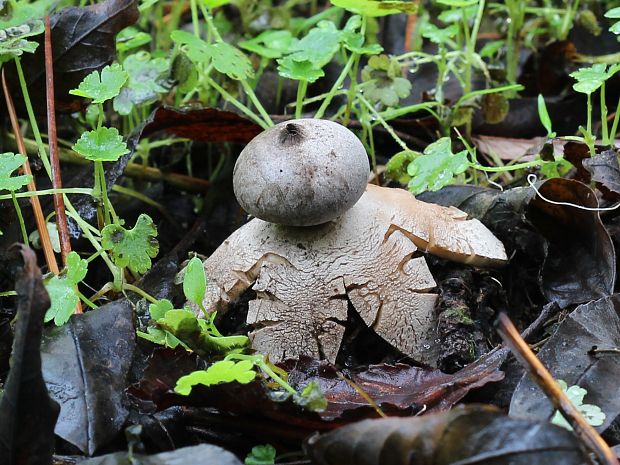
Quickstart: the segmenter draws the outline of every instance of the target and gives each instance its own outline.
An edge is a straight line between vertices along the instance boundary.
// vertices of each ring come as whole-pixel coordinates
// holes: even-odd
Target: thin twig
[[[61,189],[62,185],[61,172],[58,153],[58,148],[56,128],[54,84],[53,61],[52,53],[50,19],[47,15],[45,21],[45,61],[47,104],[48,138],[50,162],[51,162],[52,184],[54,189]],[[67,218],[62,194],[58,193],[53,196],[56,215],[56,223],[59,234],[61,253],[63,264],[66,265],[67,256],[71,251],[70,237],[68,231]]]
[[[49,153],[52,178],[52,184],[54,189],[62,189],[62,184],[61,171],[58,153],[58,149],[55,112],[55,97],[53,63],[50,18],[46,15],[45,22],[45,37],[44,35],[45,55],[46,91]],[[62,193],[55,193],[53,197],[56,216],[56,222],[59,238],[62,261],[63,265],[67,266],[67,257],[71,251],[70,237],[68,230],[68,225],[64,202],[64,197]],[[74,313],[79,314],[83,313],[80,300],[78,298]],[[79,290],[76,284],[75,289],[79,296]]]
[[[507,315],[502,313],[498,318],[498,331],[505,343],[528,372],[536,384],[540,387],[556,409],[567,419],[576,434],[597,457],[602,464],[611,465],[619,465],[618,458],[598,433],[587,421],[566,395],[549,372],[531,350]]]
[[[40,238],[41,244],[48,268],[53,274],[58,274],[59,270],[49,235],[45,219],[38,196],[32,196],[30,200]],[[27,154],[20,129],[18,120],[12,98],[6,81],[4,68],[2,71],[2,85],[6,103],[13,131],[15,135],[18,152],[26,156]],[[27,158],[23,166],[23,170],[24,174],[33,175]],[[27,186],[28,190],[33,192],[37,190],[35,181],[33,176],[31,181]]]

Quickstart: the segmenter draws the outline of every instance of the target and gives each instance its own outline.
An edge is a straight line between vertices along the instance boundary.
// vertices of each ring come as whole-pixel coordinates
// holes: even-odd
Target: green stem
[[[96,305],[79,291],[79,290],[76,289],[76,292],[79,298],[90,308],[94,310],[98,308],[98,306]]]
[[[225,360],[242,360],[249,361],[260,368],[263,372],[284,389],[291,394],[294,395],[299,394],[292,387],[271,369],[265,361],[264,355],[256,355],[234,354],[230,354],[225,357]]]
[[[303,105],[303,101],[307,90],[308,81],[304,80],[300,80],[298,83],[297,95],[296,104],[295,118],[297,119],[301,118]]]
[[[15,198],[27,198],[35,196],[50,195],[59,193],[68,194],[78,194],[93,195],[93,189],[87,188],[63,188],[61,189],[48,189],[33,191],[24,192],[15,194]],[[12,194],[7,194],[3,195],[0,195],[0,200],[8,200],[12,198]]]
[[[12,290],[14,291],[6,291],[0,292],[0,297],[18,296],[16,295],[18,295],[16,291]]]
[[[485,6],[485,0],[479,0],[478,10],[476,16],[466,49],[466,63],[467,61],[464,93],[470,93],[472,86],[472,70],[473,56],[475,52],[475,48],[477,43],[478,34],[482,19]]]
[[[234,97],[218,84],[211,78],[207,76],[203,76],[203,77],[207,83],[222,95],[222,97],[238,109],[245,115],[251,119],[259,125],[264,129],[266,129],[269,127],[266,122],[262,120],[259,116],[246,106]]]
[[[29,241],[22,213],[21,208],[18,202],[14,191],[11,191],[11,196],[13,203],[15,209],[17,214],[20,225],[20,228],[22,233],[24,244],[29,247]]]
[[[143,290],[139,288],[138,287],[128,283],[123,283],[122,287],[124,291],[125,290],[133,292],[139,295],[144,298],[148,301],[154,304],[158,304],[158,300]]]
[[[262,117],[269,128],[274,125],[273,121],[263,106],[260,102],[251,86],[247,82],[246,80],[241,80],[240,82],[246,94],[250,99],[254,106]]]
[[[104,224],[106,225],[111,224],[110,203],[107,190],[107,185],[103,163],[100,161],[95,161],[95,177],[99,177],[99,186],[101,190],[101,200],[103,205],[104,213]]]
[[[592,135],[592,108],[591,95],[589,92],[587,95],[587,121],[586,130],[589,135]]]
[[[609,137],[610,141],[611,144],[615,144],[615,141],[618,125],[620,118],[620,100],[619,98],[617,105],[614,118],[611,129]]]
[[[412,151],[403,140],[397,135],[393,129],[374,108],[362,95],[358,95],[357,97],[362,104],[366,107],[375,118],[384,128],[392,137],[403,150]]]
[[[523,169],[540,166],[548,162],[541,160],[532,160],[534,161],[520,163],[507,166],[495,167],[489,167],[474,163],[470,163],[470,167],[477,170],[487,172],[492,172],[497,173],[513,171]]]
[[[200,38],[199,20],[198,16],[198,12],[196,0],[190,0],[190,5],[192,21],[193,31],[195,36],[199,38]]]
[[[319,119],[323,117],[329,105],[338,91],[339,91],[346,77],[354,63],[358,54],[352,53],[349,57],[343,69],[335,82],[330,90],[327,94],[320,107],[313,118]]]
[[[612,142],[609,140],[608,125],[607,119],[608,111],[606,104],[605,92],[606,90],[605,82],[602,83],[600,95],[601,117],[601,122],[602,140],[604,145],[608,145]]]

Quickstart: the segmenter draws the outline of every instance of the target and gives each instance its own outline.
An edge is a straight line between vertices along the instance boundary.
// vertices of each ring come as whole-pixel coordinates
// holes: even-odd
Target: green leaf
[[[613,8],[605,13],[604,15],[606,18],[615,19],[620,19],[620,7],[615,7],[617,8]]]
[[[244,465],[271,465],[275,463],[276,454],[276,450],[270,443],[265,445],[260,445],[253,447],[250,453],[246,457],[244,461]]]
[[[422,36],[428,39],[432,42],[436,44],[444,44],[457,35],[458,31],[458,25],[454,24],[442,29],[433,24],[429,22],[424,24],[422,31]]]
[[[0,29],[5,29],[13,27],[18,27],[28,23],[38,20],[42,23],[44,16],[49,13],[49,10],[57,4],[57,0],[37,0],[33,1],[19,1],[11,2],[11,15],[0,16]]]
[[[193,257],[189,262],[184,273],[183,286],[184,296],[191,302],[202,308],[202,304],[206,290],[206,275],[202,261],[197,257]]]
[[[373,103],[380,102],[387,107],[393,107],[397,105],[402,98],[406,98],[410,94],[412,86],[410,82],[401,76],[401,65],[397,60],[384,55],[371,57],[362,71],[362,81],[365,82],[365,96]]]
[[[444,137],[426,147],[423,155],[416,158],[408,165],[408,173],[412,178],[408,185],[409,190],[415,195],[428,190],[435,191],[451,183],[456,175],[463,173],[469,167],[469,162],[467,158],[467,153],[465,150],[456,154],[452,154],[450,138]]]
[[[22,24],[13,26],[8,26],[0,30],[0,63],[8,61],[25,53],[33,53],[38,46],[37,42],[25,40],[29,37],[40,34],[44,31],[44,26],[42,21],[38,20],[27,22]]]
[[[190,348],[170,332],[153,327],[148,327],[146,333],[140,331],[136,331],[137,336],[141,338],[149,341],[153,343],[174,349],[178,347],[182,347],[189,351]]]
[[[406,150],[398,153],[391,157],[386,165],[385,174],[386,178],[397,182],[405,186],[411,179],[407,171],[408,166],[416,157],[420,155],[415,152]]]
[[[151,319],[156,321],[165,317],[166,312],[174,309],[173,304],[167,299],[162,299],[154,303],[149,305],[149,312]]]
[[[539,118],[543,126],[547,131],[548,136],[553,132],[552,129],[552,123],[549,116],[546,105],[544,97],[541,93],[538,96],[538,112]]]
[[[152,103],[158,98],[160,94],[168,91],[168,86],[166,78],[169,70],[169,61],[164,58],[152,58],[148,52],[142,51],[126,57],[123,63],[124,68],[127,70],[129,78],[126,84],[121,90],[118,96],[115,97],[113,103],[114,110],[123,115],[129,115],[134,106],[146,103]]]
[[[298,61],[290,56],[278,60],[278,71],[281,76],[289,79],[298,80],[304,80],[312,83],[324,76],[323,70],[316,68],[311,62],[306,60],[302,61]]]
[[[437,3],[440,4],[451,7],[452,8],[465,8],[473,6],[478,4],[479,0],[436,0]]]
[[[139,30],[134,27],[127,27],[119,32],[116,37],[116,45],[117,51],[123,53],[150,43],[151,41],[151,36],[147,33]],[[132,71],[125,66],[124,67],[129,73]]]
[[[500,40],[495,41],[491,41],[486,43],[482,48],[479,53],[480,57],[485,58],[489,58],[496,54],[504,45],[504,41]]]
[[[129,152],[126,144],[116,128],[101,127],[95,130],[84,132],[72,148],[86,159],[93,161],[115,161]]]
[[[402,1],[359,0],[331,0],[331,3],[336,6],[343,8],[353,13],[365,16],[375,17],[402,13],[413,14],[417,11],[417,4],[412,2]]]
[[[152,219],[146,214],[141,214],[138,218],[134,227],[130,231],[117,224],[112,224],[105,227],[102,231],[102,245],[105,250],[111,251],[112,257],[116,265],[122,268],[127,267],[133,272],[141,274],[147,272],[151,267],[151,258],[155,257],[159,250],[159,245],[156,238],[157,234],[157,230],[153,223]]]
[[[196,36],[185,31],[176,30],[172,32],[171,37],[174,42],[184,47],[189,58],[193,61],[199,63],[206,63],[211,61],[216,70],[235,80],[243,80],[254,76],[254,71],[251,63],[249,59],[242,51],[227,43],[222,42],[213,44],[209,44]]]
[[[82,281],[86,276],[88,268],[88,262],[80,257],[78,253],[72,250],[67,256],[66,275],[66,279],[70,282],[75,285]]]
[[[238,45],[242,48],[263,57],[272,59],[279,58],[289,50],[289,48],[296,40],[289,30],[268,30],[264,31],[254,38],[250,40],[240,42]]]
[[[54,276],[44,284],[50,298],[51,304],[45,315],[44,321],[47,322],[54,320],[55,325],[60,326],[66,323],[74,312],[79,299],[76,289],[77,284],[85,278],[88,266],[88,262],[80,258],[77,252],[73,251],[67,257],[67,263],[65,275]]]
[[[293,396],[293,399],[296,404],[301,406],[308,410],[316,412],[324,411],[327,407],[328,403],[323,394],[318,383],[314,381],[310,381],[305,387],[300,395]]]
[[[606,416],[604,412],[598,406],[590,404],[584,404],[583,401],[587,393],[587,390],[576,385],[568,387],[566,382],[562,380],[557,380],[557,382],[573,404],[582,414],[591,426],[599,426],[604,423]],[[568,422],[558,410],[550,421],[554,424],[572,431],[572,428]]]
[[[586,68],[581,68],[569,75],[578,81],[573,85],[573,89],[578,92],[587,94],[591,94],[601,87],[604,82],[611,76],[607,71],[607,65],[602,63],[598,63]]]
[[[201,0],[204,5],[211,9],[226,5],[231,3],[231,0]]]
[[[251,361],[243,360],[238,362],[230,361],[219,361],[210,366],[207,370],[201,371],[196,371],[188,375],[182,377],[178,380],[174,390],[179,394],[184,395],[190,395],[193,386],[198,385],[210,386],[222,383],[233,382],[238,382],[242,384],[247,384],[255,379],[257,373],[253,369],[254,365]]]
[[[22,166],[27,159],[24,155],[9,152],[0,154],[0,190],[15,191],[28,184],[32,179],[32,175],[26,175],[10,176],[13,172]]]
[[[383,47],[376,43],[365,45],[364,46],[366,38],[360,31],[362,23],[361,17],[358,15],[353,15],[347,22],[343,30],[343,44],[345,48],[355,53],[372,55],[381,53],[383,51]]]
[[[316,68],[321,68],[331,61],[334,55],[339,49],[343,31],[339,31],[336,26],[332,21],[323,20],[318,23],[316,27],[312,28],[302,39],[292,44],[288,51],[291,53],[290,57],[299,62],[304,61],[308,61],[313,64]]]
[[[111,65],[107,65],[101,72],[95,71],[86,76],[77,89],[69,90],[70,94],[86,98],[93,99],[92,103],[99,104],[113,98],[119,94],[120,90],[127,80],[129,75],[123,69],[121,65],[116,63]]]

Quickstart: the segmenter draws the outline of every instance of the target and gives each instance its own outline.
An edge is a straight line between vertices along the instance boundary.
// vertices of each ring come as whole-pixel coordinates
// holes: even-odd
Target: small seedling
[[[0,191],[7,190],[11,193],[11,197],[20,225],[24,244],[29,245],[28,236],[21,209],[14,192],[31,183],[32,175],[22,175],[12,176],[13,172],[22,166],[26,162],[27,157],[23,155],[8,152],[0,154]]]
[[[568,387],[567,383],[562,380],[557,380],[557,382],[573,404],[582,414],[591,426],[600,426],[604,423],[606,416],[598,406],[590,404],[583,403],[584,398],[588,392],[587,390],[576,385]],[[550,422],[556,425],[571,430],[573,429],[568,422],[559,411],[556,411]]]
[[[244,461],[244,465],[271,465],[275,463],[276,454],[276,450],[273,446],[269,444],[260,445],[253,447],[250,453],[246,457]]]

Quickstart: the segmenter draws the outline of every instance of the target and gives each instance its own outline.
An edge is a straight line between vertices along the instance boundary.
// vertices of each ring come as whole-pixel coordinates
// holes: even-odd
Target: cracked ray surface
[[[417,249],[452,260],[479,266],[499,266],[508,261],[502,243],[477,220],[466,220],[466,214],[455,208],[447,208],[418,201],[406,191],[369,185],[360,200],[340,218],[327,224],[309,227],[290,227],[253,219],[230,236],[204,263],[208,280],[205,308],[225,312],[229,304],[251,286],[257,293],[256,300],[250,301],[247,321],[256,328],[250,335],[253,347],[260,352],[269,354],[274,361],[303,354],[335,361],[345,327],[348,299],[367,325],[396,348],[422,363],[433,364],[435,357],[435,329],[437,325],[434,307],[437,296],[430,292],[436,285],[424,258],[413,256]]]

